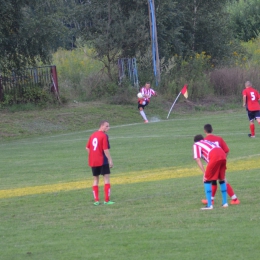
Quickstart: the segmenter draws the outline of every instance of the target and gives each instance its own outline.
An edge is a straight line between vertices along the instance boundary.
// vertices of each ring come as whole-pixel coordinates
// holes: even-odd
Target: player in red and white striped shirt
[[[212,126],[210,124],[206,124],[205,126],[204,124],[204,131],[206,135],[203,140],[207,140],[215,143],[225,151],[223,152],[225,152],[227,156],[229,152],[229,148],[228,146],[222,137],[212,134],[213,130]],[[230,204],[235,205],[241,204],[235,193],[231,185],[226,180],[227,192],[231,199]],[[211,201],[212,199],[212,204],[214,204],[214,199],[217,189],[217,181],[213,181],[212,184],[212,196]],[[203,204],[207,204],[207,200],[203,198],[202,202]]]
[[[197,135],[194,137],[193,154],[195,159],[199,167],[202,171],[204,175],[203,176],[204,188],[208,204],[205,208],[200,208],[203,210],[213,209],[213,206],[211,200],[212,189],[211,186],[212,181],[216,181],[219,180],[221,190],[222,194],[222,207],[228,207],[227,200],[227,189],[225,181],[226,161],[226,155],[222,148],[221,148],[214,143],[206,140],[205,141],[202,135]],[[203,164],[202,165],[201,159],[204,159],[208,164],[205,171]]]
[[[148,120],[144,111],[144,108],[149,104],[151,96],[157,96],[157,92],[152,89],[151,90],[150,83],[146,81],[145,86],[143,86],[140,90],[141,94],[142,92],[143,98],[139,99],[138,100],[138,108],[142,117],[143,117],[144,121],[144,123],[148,123]]]

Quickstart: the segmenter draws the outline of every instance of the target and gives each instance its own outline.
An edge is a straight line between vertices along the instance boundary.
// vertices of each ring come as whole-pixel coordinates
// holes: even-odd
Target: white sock
[[[144,120],[147,120],[145,113],[142,109],[140,112],[140,113]]]
[[[237,196],[234,194],[231,198],[232,200],[237,199]]]

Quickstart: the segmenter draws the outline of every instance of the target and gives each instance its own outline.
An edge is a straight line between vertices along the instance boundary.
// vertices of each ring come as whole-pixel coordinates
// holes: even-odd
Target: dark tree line
[[[102,59],[109,72],[109,64],[113,63],[119,57],[133,57],[138,53],[142,55],[150,48],[150,32],[147,0],[45,0],[41,1],[33,0],[0,0],[0,13],[1,17],[0,26],[0,70],[18,68],[36,64],[37,60],[46,63],[50,61],[52,52],[59,47],[70,48],[75,47],[75,40],[80,38],[95,49],[97,58]],[[160,57],[166,60],[176,54],[184,58],[195,53],[204,52],[212,57],[212,61],[217,64],[229,56],[231,49],[230,42],[236,38],[246,40],[257,36],[259,32],[259,14],[252,4],[260,8],[260,0],[243,1],[213,0],[155,0],[159,52]],[[241,16],[241,11],[244,7],[246,17]]]

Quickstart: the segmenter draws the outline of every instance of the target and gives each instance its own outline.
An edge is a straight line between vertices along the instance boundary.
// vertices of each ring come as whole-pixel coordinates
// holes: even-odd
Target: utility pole
[[[156,84],[157,86],[160,82],[160,64],[158,48],[157,29],[156,22],[155,7],[154,0],[148,0],[149,19],[150,24],[150,28],[151,42],[152,48],[153,62],[154,72],[156,80]]]

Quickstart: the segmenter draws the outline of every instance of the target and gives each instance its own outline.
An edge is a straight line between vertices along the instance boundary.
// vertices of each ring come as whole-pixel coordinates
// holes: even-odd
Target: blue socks
[[[220,187],[222,195],[222,205],[226,204],[227,202],[227,187],[225,182],[221,183],[220,182]]]
[[[212,192],[211,183],[204,183],[204,187],[206,198],[208,202],[207,207],[210,207],[212,205],[211,196],[212,196]]]

